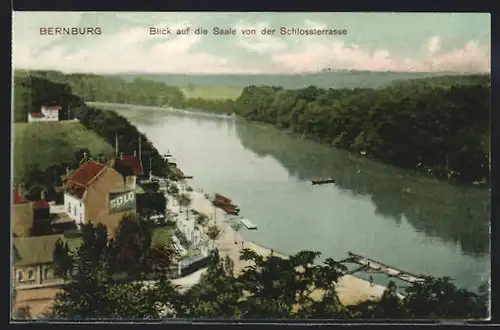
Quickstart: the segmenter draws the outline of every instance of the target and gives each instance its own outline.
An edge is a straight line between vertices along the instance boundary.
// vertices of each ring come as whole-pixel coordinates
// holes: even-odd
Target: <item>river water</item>
[[[186,175],[193,175],[192,187],[209,192],[216,192],[229,197],[240,207],[242,215],[258,226],[256,231],[242,230],[241,234],[248,240],[287,254],[295,253],[301,250],[321,251],[323,257],[331,257],[338,260],[345,258],[348,251],[363,255],[404,270],[417,274],[453,277],[457,285],[472,290],[489,279],[490,265],[489,243],[490,199],[489,190],[472,187],[458,187],[408,171],[399,169],[341,150],[334,149],[261,124],[234,119],[147,107],[128,106],[124,108],[108,105],[124,115],[146,135],[161,153],[171,152],[177,163]],[[337,181],[333,185],[311,186],[310,178],[332,177]],[[375,280],[381,284],[387,283],[387,277],[376,275]]]

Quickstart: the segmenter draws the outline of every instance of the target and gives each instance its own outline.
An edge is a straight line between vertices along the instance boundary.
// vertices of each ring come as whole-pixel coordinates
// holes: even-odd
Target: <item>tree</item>
[[[185,207],[186,217],[187,219],[188,217],[188,207],[190,206],[191,202],[191,200],[187,194],[181,194],[178,198],[178,200],[180,207]]]
[[[212,250],[210,256],[210,263],[206,273],[202,275],[200,282],[190,288],[182,298],[184,307],[180,317],[193,318],[237,318],[241,315],[240,306],[240,302],[243,297],[243,291],[233,273],[233,266],[230,258],[221,259],[218,250]]]
[[[68,246],[67,241],[65,244],[60,238],[56,242],[55,247],[53,252],[54,268],[54,275],[67,281],[71,276],[73,272],[74,261],[71,255],[71,252]]]
[[[209,219],[206,215],[200,213],[196,215],[196,220],[195,220],[197,225],[203,227],[206,225]]]
[[[238,232],[242,227],[241,223],[238,221],[231,223],[232,230],[233,228],[235,235],[235,244],[237,244],[238,243],[237,238]]]
[[[73,277],[73,281],[65,285],[62,292],[57,295],[54,305],[54,315],[56,318],[71,319],[84,319],[104,317],[110,315],[109,307],[110,303],[107,299],[109,285],[112,281],[112,273],[108,258],[108,247],[107,230],[104,225],[99,225],[95,227],[91,224],[82,225],[82,243],[77,249],[74,255],[76,273]]]
[[[207,230],[207,236],[211,239],[212,243],[212,249],[214,249],[215,241],[215,240],[219,238],[221,234],[221,230],[215,225],[211,225]]]
[[[324,265],[315,265],[315,261],[321,253],[310,251],[302,251],[288,258],[282,258],[272,254],[266,257],[262,256],[251,250],[244,249],[239,258],[251,264],[242,271],[238,279],[246,292],[246,299],[241,304],[244,318],[287,318],[310,317],[325,317],[325,313],[331,318],[341,315],[337,310],[343,311],[335,291],[335,283],[345,272],[344,266],[328,258]],[[324,304],[314,302],[311,293],[316,289],[323,290],[329,299],[325,300]]]
[[[150,255],[151,251],[152,237],[151,229],[146,222],[140,221],[134,216],[124,216],[120,222],[112,246],[116,252],[116,264],[117,270],[125,271],[134,278],[141,278],[151,272]]]
[[[477,319],[486,317],[485,312],[486,310],[478,295],[463,289],[457,288],[448,277],[439,278],[425,277],[425,282],[414,284],[406,290],[407,294],[403,301],[404,307],[413,318],[442,318],[465,319]]]
[[[82,242],[74,254],[76,272],[72,281],[63,286],[62,292],[57,294],[53,309],[53,317],[58,318],[75,320],[94,319],[129,319],[133,318],[142,319],[151,319],[160,317],[157,305],[158,293],[154,287],[148,287],[141,283],[124,283],[114,279],[112,266],[114,257],[113,248],[108,242],[106,226],[100,224],[95,226],[89,223],[82,227]]]

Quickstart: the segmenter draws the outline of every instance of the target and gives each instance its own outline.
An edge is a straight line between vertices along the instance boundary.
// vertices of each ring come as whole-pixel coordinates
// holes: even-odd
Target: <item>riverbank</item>
[[[239,274],[247,267],[252,265],[248,262],[239,259],[241,253],[245,248],[253,251],[262,256],[269,256],[272,252],[275,257],[288,258],[286,254],[276,251],[245,239],[241,232],[236,232],[231,224],[240,220],[239,218],[226,215],[225,212],[213,206],[210,200],[200,191],[181,191],[188,195],[191,200],[190,208],[208,217],[208,226],[215,225],[221,230],[220,236],[215,240],[214,244],[219,250],[221,257],[228,257],[233,261],[235,276]],[[386,287],[377,284],[371,285],[368,281],[349,274],[342,277],[336,285],[337,293],[342,304],[347,305],[354,305],[362,301],[377,300],[381,298]],[[316,300],[321,300],[323,295],[322,290],[314,290],[311,297]]]

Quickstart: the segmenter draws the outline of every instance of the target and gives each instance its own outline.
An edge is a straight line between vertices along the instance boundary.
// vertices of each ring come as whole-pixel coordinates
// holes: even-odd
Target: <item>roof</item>
[[[106,165],[95,162],[87,162],[79,168],[68,178],[68,183],[66,184],[86,187],[105,167]]]
[[[48,202],[43,200],[38,200],[40,201],[35,201],[33,205],[33,207],[34,209],[49,208],[50,206]]]
[[[61,234],[56,235],[41,236],[13,238],[14,248],[14,265],[16,266],[33,265],[53,262],[53,254],[56,242],[60,238],[65,244],[67,241],[70,250],[75,250],[82,240],[78,237],[72,238],[67,238]]]
[[[55,106],[42,106],[42,108],[49,110],[58,110],[56,111],[62,110],[62,106],[58,105],[53,105]]]
[[[37,112],[31,112],[31,117],[40,118],[45,117],[45,115],[41,113]]]
[[[129,168],[132,169],[134,175],[140,175],[144,173],[143,167],[141,162],[139,158],[137,156],[133,155],[126,155],[128,156],[124,156],[121,158],[116,158],[115,161],[115,166],[120,166],[118,167],[124,166]]]
[[[13,204],[20,204],[25,203],[27,202],[25,198],[21,195],[18,193],[13,189]]]

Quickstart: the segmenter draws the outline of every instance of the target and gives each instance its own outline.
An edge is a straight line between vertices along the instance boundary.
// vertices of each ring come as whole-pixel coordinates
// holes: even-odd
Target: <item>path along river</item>
[[[402,170],[341,150],[334,149],[261,124],[206,114],[195,114],[183,111],[147,107],[107,105],[99,104],[101,108],[112,108],[126,117],[144,133],[161,153],[171,152],[180,168],[188,175],[195,176],[190,184],[195,188],[228,196],[240,207],[242,215],[258,226],[258,230],[240,232],[244,238],[289,255],[304,249],[322,252],[322,257],[332,257],[338,260],[345,258],[348,251],[363,255],[413,273],[453,277],[457,285],[473,290],[489,279],[490,263],[489,245],[490,197],[489,190],[472,187],[458,187],[408,171]],[[336,181],[335,185],[312,186],[309,179],[332,176]],[[384,286],[389,279],[381,275],[373,278]]]

